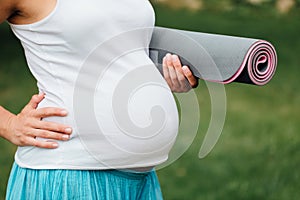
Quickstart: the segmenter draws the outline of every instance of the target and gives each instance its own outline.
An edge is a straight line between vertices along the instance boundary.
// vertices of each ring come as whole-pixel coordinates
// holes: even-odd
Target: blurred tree
[[[287,13],[294,7],[296,3],[295,0],[277,0],[276,5],[277,10],[282,13]]]
[[[182,8],[197,11],[204,9],[214,10],[221,11],[230,11],[240,6],[252,7],[252,9],[254,5],[256,7],[259,6],[268,6],[274,8],[275,8],[281,13],[286,13],[290,12],[293,8],[298,7],[300,7],[300,0],[220,0],[167,0],[151,0],[153,3],[166,5],[176,9],[180,9]]]
[[[192,10],[198,10],[202,9],[203,5],[203,1],[201,0],[152,0],[152,2],[162,4],[164,4],[176,9],[185,8]]]

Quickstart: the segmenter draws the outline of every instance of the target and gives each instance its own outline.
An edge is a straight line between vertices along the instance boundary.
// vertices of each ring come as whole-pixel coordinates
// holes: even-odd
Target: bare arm
[[[6,134],[7,132],[5,124],[8,124],[9,119],[15,116],[15,115],[11,113],[5,109],[1,106],[0,107],[0,136],[4,138],[5,138],[9,137]]]
[[[59,145],[54,140],[68,140],[72,131],[71,127],[65,125],[49,122],[42,121],[41,119],[47,117],[54,116],[58,116],[63,117],[67,115],[67,111],[59,108],[43,108],[37,109],[38,104],[44,99],[44,93],[39,95],[34,95],[29,102],[20,113],[16,115],[10,112],[1,106],[0,107],[0,137],[2,137],[14,144],[20,146],[34,146],[44,148],[55,148]],[[0,24],[6,20],[11,20],[18,16],[19,10],[17,5],[22,0],[0,0]],[[34,138],[39,137],[50,139],[47,141],[39,141]]]
[[[14,6],[15,5],[13,2],[13,1],[4,0],[0,0],[0,24],[4,22],[6,20],[13,14]],[[7,132],[5,124],[7,124],[10,118],[11,118],[15,115],[4,109],[1,105],[0,108],[0,136],[6,138],[7,138],[6,132]]]

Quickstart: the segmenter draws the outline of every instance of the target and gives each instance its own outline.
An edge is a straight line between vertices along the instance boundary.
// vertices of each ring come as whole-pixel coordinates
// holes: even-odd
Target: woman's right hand
[[[58,147],[58,143],[52,140],[61,140],[65,141],[69,139],[72,132],[72,130],[69,126],[51,122],[42,121],[41,119],[46,117],[57,116],[63,117],[67,115],[67,111],[63,109],[59,108],[50,107],[37,109],[38,104],[43,100],[45,94],[40,94],[38,95],[34,95],[29,102],[18,115],[13,115],[9,117],[6,129],[8,134],[6,135],[6,139],[7,139],[14,144],[20,146],[33,146],[43,148],[49,148],[49,149]],[[40,138],[50,139],[45,141],[37,140],[36,137],[42,137]]]

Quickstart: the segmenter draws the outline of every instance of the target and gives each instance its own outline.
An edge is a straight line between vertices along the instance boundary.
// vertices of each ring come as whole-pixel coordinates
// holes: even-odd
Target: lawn
[[[172,11],[163,7],[156,6],[156,14],[157,25],[197,31],[265,39],[273,43],[277,50],[279,60],[277,73],[274,78],[268,85],[261,87],[235,83],[225,86],[227,98],[227,115],[222,135],[212,152],[203,159],[198,159],[198,152],[207,129],[210,116],[210,106],[209,95],[205,83],[202,81],[196,90],[201,111],[201,119],[198,133],[193,143],[180,159],[168,166],[157,171],[160,179],[165,199],[169,200],[226,199],[268,199],[293,200],[300,199],[300,134],[300,109],[299,105],[300,97],[299,73],[300,61],[298,54],[300,53],[300,12],[294,12],[282,17],[274,12],[266,12],[262,9],[256,9],[248,10],[240,9],[230,12],[205,11],[197,13],[182,11]],[[20,46],[5,24],[0,29],[0,104],[16,113],[24,106],[36,89],[35,83],[26,66]],[[7,142],[1,139],[0,145],[0,198],[4,197],[6,184],[13,158],[15,147]],[[190,134],[191,130],[187,128],[179,134]]]
[[[227,102],[227,116],[222,135],[218,143],[210,155],[203,159],[198,159],[197,155],[206,130],[209,117],[209,98],[204,84],[197,89],[201,111],[201,120],[197,138],[187,152],[177,161],[168,167],[163,169],[158,172],[166,199],[251,199],[300,199],[300,193],[300,160],[299,156],[300,150],[300,109],[299,105],[300,99],[299,74],[300,59],[298,55],[300,51],[300,15],[296,13],[285,16],[280,16],[275,13],[267,13],[261,10],[244,12],[242,8],[231,13],[215,13],[210,12],[192,13],[176,11],[168,12],[162,7],[157,7],[157,25],[197,31],[265,39],[271,41],[277,49],[279,60],[277,73],[274,78],[268,85],[261,87],[252,86],[234,83],[226,86]],[[189,130],[186,130],[183,134],[189,134]]]

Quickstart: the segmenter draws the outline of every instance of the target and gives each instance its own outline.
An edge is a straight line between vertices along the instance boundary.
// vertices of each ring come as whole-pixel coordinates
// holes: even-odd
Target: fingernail
[[[72,131],[72,129],[70,128],[66,128],[65,131],[67,133],[71,133]]]
[[[183,66],[182,69],[184,72],[187,72],[188,68],[187,66]]]
[[[61,113],[63,115],[67,115],[69,113],[65,110],[62,110]]]
[[[66,140],[68,140],[70,138],[69,135],[63,135],[62,138]]]
[[[57,149],[58,145],[57,143],[53,143],[52,145],[55,149],[56,147]]]
[[[177,61],[177,56],[176,55],[172,55],[172,59],[173,61]]]

